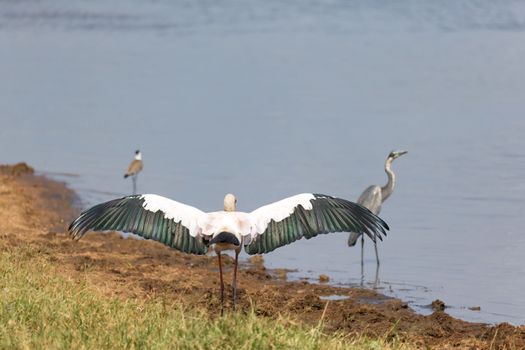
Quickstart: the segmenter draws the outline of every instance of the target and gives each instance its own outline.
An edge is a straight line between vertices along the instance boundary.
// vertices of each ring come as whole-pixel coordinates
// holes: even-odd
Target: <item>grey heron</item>
[[[234,274],[232,279],[233,307],[235,310],[238,257],[242,246],[248,254],[263,254],[302,238],[309,239],[318,235],[334,232],[363,232],[373,240],[386,234],[388,226],[384,221],[362,206],[346,200],[320,194],[302,193],[259,208],[249,213],[237,211],[237,199],[231,194],[226,195],[223,202],[224,210],[206,213],[196,208],[155,194],[133,195],[105,202],[86,210],[69,225],[69,233],[73,239],[78,240],[88,231],[103,231],[114,230],[134,233],[144,238],[158,241],[172,248],[191,254],[206,254],[209,248],[214,250],[218,257],[220,278],[221,316],[224,309],[224,288],[221,253],[226,250],[233,250],[235,254]]]
[[[384,168],[388,178],[388,182],[382,187],[376,185],[372,185],[365,189],[356,202],[365,207],[375,214],[379,215],[383,202],[393,193],[396,180],[396,176],[391,167],[394,160],[409,152],[399,150],[401,151],[392,151],[387,157]],[[359,238],[361,236],[361,264],[363,264],[364,237],[361,232],[351,232],[348,238],[348,246],[354,246]],[[377,263],[378,267],[380,263],[378,255],[377,245],[377,241],[373,239]]]
[[[130,176],[132,177],[133,187],[133,194],[136,194],[136,185],[138,174],[138,173],[142,171],[143,167],[142,155],[140,151],[141,150],[137,150],[136,149],[135,154],[133,161],[129,164],[127,172],[124,174],[124,178],[126,178]]]

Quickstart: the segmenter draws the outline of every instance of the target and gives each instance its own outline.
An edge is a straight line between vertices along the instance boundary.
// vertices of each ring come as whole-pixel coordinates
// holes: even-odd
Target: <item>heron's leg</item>
[[[238,257],[240,250],[236,250],[235,253],[235,259],[234,272],[232,284],[233,292],[233,309],[235,312],[236,306],[236,281],[237,277],[238,261]]]
[[[363,267],[364,263],[364,234],[361,234],[361,264]]]
[[[379,264],[377,264],[376,267],[375,279],[374,284],[374,289],[376,289],[379,281]]]
[[[378,255],[377,243],[377,239],[375,243],[374,241],[374,243],[375,252],[377,265],[378,267],[380,263]]]
[[[364,284],[364,234],[361,234],[361,286],[365,285]]]
[[[220,251],[217,251],[219,265],[220,277],[220,289],[221,309],[221,316],[223,316],[224,310],[224,290],[223,275],[222,268],[221,255]]]

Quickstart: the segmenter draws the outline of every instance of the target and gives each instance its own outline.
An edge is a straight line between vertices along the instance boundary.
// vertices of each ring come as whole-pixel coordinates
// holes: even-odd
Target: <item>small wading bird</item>
[[[142,171],[143,167],[142,155],[141,154],[140,150],[136,150],[135,155],[133,160],[130,164],[128,168],[128,170],[124,176],[124,178],[126,178],[130,176],[132,177],[133,187],[133,194],[136,194],[136,183],[138,175],[138,173]]]
[[[78,240],[89,230],[99,231],[114,230],[135,233],[147,239],[155,240],[185,253],[198,254],[206,254],[209,248],[214,250],[218,257],[220,283],[221,316],[224,308],[224,287],[221,257],[221,251],[232,250],[236,253],[232,283],[233,307],[235,311],[238,256],[243,245],[247,254],[259,254],[266,253],[304,237],[309,239],[318,235],[333,232],[362,232],[374,240],[385,235],[388,228],[386,223],[367,209],[355,203],[346,200],[319,194],[304,193],[290,197],[259,208],[249,213],[236,211],[237,199],[231,194],[227,194],[224,199],[224,211],[206,213],[196,208],[153,194],[127,196],[97,205],[83,212],[68,228],[73,239]]]
[[[372,185],[365,190],[358,199],[357,203],[365,207],[376,215],[379,215],[382,203],[391,195],[394,189],[396,178],[395,174],[391,169],[391,167],[393,160],[409,152],[406,151],[392,151],[387,158],[385,165],[385,171],[388,176],[388,181],[386,185],[382,187],[376,185]],[[351,232],[348,239],[348,246],[354,246],[356,243],[359,237],[361,237],[361,265],[363,266],[364,237],[361,232],[355,231],[357,232]],[[377,243],[376,239],[372,239],[374,243],[377,265],[380,264],[378,256]]]

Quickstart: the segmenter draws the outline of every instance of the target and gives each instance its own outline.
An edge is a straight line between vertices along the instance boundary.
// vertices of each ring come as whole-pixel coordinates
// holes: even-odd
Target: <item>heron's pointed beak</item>
[[[392,152],[391,157],[393,158],[391,159],[396,159],[401,156],[409,152],[403,150],[401,151],[396,151]]]

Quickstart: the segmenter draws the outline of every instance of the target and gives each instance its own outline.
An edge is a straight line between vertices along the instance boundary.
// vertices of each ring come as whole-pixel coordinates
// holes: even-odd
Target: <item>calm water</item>
[[[399,185],[381,213],[393,230],[379,249],[382,261],[378,286],[384,293],[405,299],[421,312],[430,312],[424,306],[439,297],[452,307],[447,311],[466,320],[525,324],[525,202],[525,3],[520,1],[463,1],[415,2],[318,0],[127,1],[2,1],[0,8],[0,162],[27,161],[45,173],[67,181],[80,195],[85,206],[130,193],[131,183],[121,178],[136,148],[142,149],[146,167],[138,182],[140,192],[161,194],[206,210],[219,210],[225,192],[234,192],[239,198],[240,210],[248,210],[298,192],[319,192],[354,199],[370,184],[386,182],[382,164],[390,149],[407,149],[410,153],[394,163]],[[346,234],[334,234],[284,247],[264,257],[268,266],[297,269],[290,277],[316,279],[320,273],[328,274],[335,284],[360,285],[360,249],[346,247]],[[367,241],[364,285],[371,286],[375,278],[373,247]],[[481,311],[469,311],[467,307],[481,306]]]

